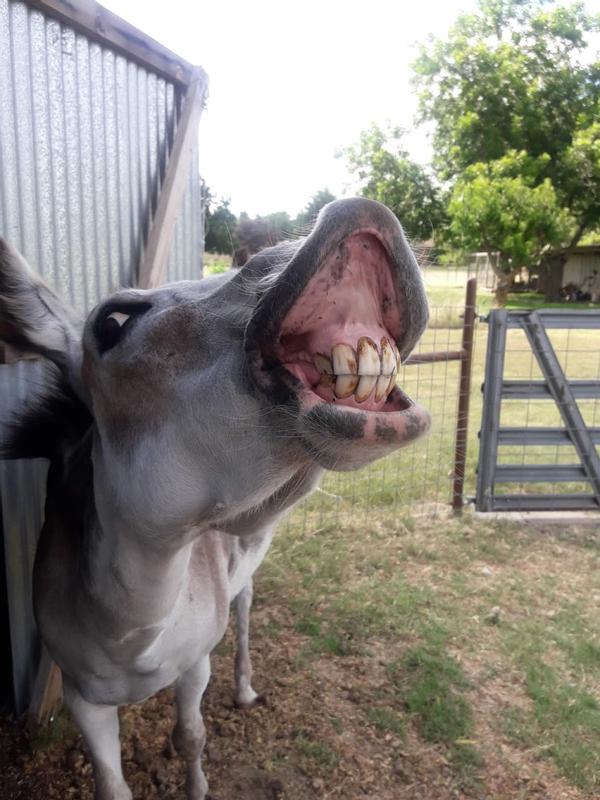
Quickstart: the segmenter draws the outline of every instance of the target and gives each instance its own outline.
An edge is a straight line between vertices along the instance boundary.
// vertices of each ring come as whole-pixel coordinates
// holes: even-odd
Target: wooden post
[[[163,282],[166,266],[178,213],[180,209],[194,151],[197,146],[198,125],[207,89],[206,74],[198,67],[186,94],[183,108],[177,129],[171,155],[167,167],[167,171],[153,223],[140,267],[138,285],[142,288],[155,288]]]
[[[51,658],[44,645],[42,645],[42,653],[39,667],[34,685],[28,713],[28,724],[31,729],[41,725],[47,724],[54,711],[58,708],[62,701],[62,677],[60,669]]]
[[[452,505],[454,513],[461,514],[464,502],[463,496],[467,446],[468,420],[469,410],[474,334],[474,327],[476,311],[477,287],[477,278],[471,278],[467,282],[463,323],[461,368],[460,373],[459,397],[455,446],[453,494]]]

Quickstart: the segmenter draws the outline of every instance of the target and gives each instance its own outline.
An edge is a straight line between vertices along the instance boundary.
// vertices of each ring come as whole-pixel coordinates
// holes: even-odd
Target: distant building
[[[585,292],[594,295],[593,302],[600,302],[600,243],[577,246],[571,253],[565,265],[561,285],[563,287],[573,285]],[[468,267],[477,274],[481,285],[491,289],[495,287],[496,277],[492,267],[492,262],[487,252],[478,252],[470,255]],[[530,284],[531,288],[535,288],[538,276],[524,268],[515,277],[515,284]]]

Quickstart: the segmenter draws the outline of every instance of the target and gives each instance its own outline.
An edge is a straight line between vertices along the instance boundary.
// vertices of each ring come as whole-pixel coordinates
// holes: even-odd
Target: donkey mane
[[[29,401],[24,408],[14,413],[3,427],[3,438],[0,444],[0,457],[6,459],[48,458],[52,461],[62,452],[78,444],[92,426],[92,417],[86,406],[73,391],[59,372],[55,370],[48,370],[49,379],[42,392]]]

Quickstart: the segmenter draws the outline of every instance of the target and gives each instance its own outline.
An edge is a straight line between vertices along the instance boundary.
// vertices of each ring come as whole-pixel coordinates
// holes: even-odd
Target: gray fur
[[[283,244],[255,256],[242,270],[202,281],[171,284],[152,291],[128,290],[118,293],[92,311],[81,336],[74,316],[7,245],[0,245],[0,330],[5,338],[54,360],[91,414],[92,428],[79,443],[67,442],[50,468],[47,509],[34,574],[35,613],[42,638],[64,674],[66,701],[88,742],[94,765],[97,800],[130,800],[120,765],[117,705],[143,699],[174,682],[179,712],[173,741],[187,763],[187,800],[204,800],[207,788],[200,761],[205,735],[199,705],[210,672],[209,655],[224,634],[232,600],[238,617],[237,701],[246,706],[255,700],[248,649],[248,622],[253,572],[264,558],[279,518],[318,484],[323,468],[348,469],[364,465],[402,444],[383,431],[372,447],[363,442],[367,414],[344,415],[342,408],[304,414],[292,387],[279,382],[280,368],[261,363],[261,341],[276,333],[278,321],[326,256],[354,231],[366,227],[379,231],[390,255],[400,300],[409,299],[397,345],[406,356],[424,328],[427,312],[419,271],[397,222],[386,208],[368,200],[337,201],[324,209],[308,238]],[[106,312],[124,305],[132,312],[113,346]],[[147,304],[138,315],[135,304]]]

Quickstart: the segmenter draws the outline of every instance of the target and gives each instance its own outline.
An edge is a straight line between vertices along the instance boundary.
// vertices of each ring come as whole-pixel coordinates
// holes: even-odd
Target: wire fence
[[[384,517],[387,522],[409,516],[436,514],[448,508],[452,502],[457,419],[459,405],[461,360],[436,360],[428,362],[428,358],[461,352],[463,340],[463,318],[465,311],[464,290],[464,271],[460,275],[459,290],[451,304],[430,307],[430,323],[411,358],[423,363],[406,364],[399,372],[398,383],[406,394],[429,410],[432,420],[431,429],[427,437],[359,471],[340,473],[328,472],[320,488],[297,507],[289,519],[288,525],[302,529],[320,529],[326,526],[338,526],[350,521],[354,523],[371,523]],[[472,420],[479,419],[481,406],[480,389],[485,351],[485,325],[475,322],[473,364],[475,375],[471,398],[474,402]],[[464,494],[472,497],[475,487],[476,440],[478,423],[474,423],[476,430],[470,429],[466,458]]]
[[[359,471],[346,473],[327,473],[320,488],[294,510],[287,524],[301,530],[316,530],[348,524],[371,526],[385,520],[386,526],[405,523],[407,518],[446,514],[452,505],[455,470],[455,447],[457,434],[462,431],[466,437],[463,496],[466,503],[475,498],[488,329],[488,325],[476,316],[473,327],[473,349],[468,421],[458,425],[461,361],[454,360],[407,364],[400,371],[397,381],[406,393],[430,411],[432,419],[431,431],[427,437]],[[464,291],[472,270],[454,267],[448,275],[424,270],[429,298],[448,300],[430,305],[430,323],[413,356],[422,361],[432,355],[460,351],[463,343]],[[600,381],[600,330],[566,328],[549,331],[551,342],[568,379]],[[501,401],[500,427],[565,428],[559,409],[550,399],[519,398]],[[498,447],[498,465],[574,465],[580,462],[573,444],[513,444]],[[543,375],[524,332],[518,328],[507,331],[504,380],[543,381]],[[537,484],[522,482],[501,484],[498,493],[556,492],[567,494],[589,490],[589,482],[560,481]],[[596,442],[600,445],[600,396],[578,399],[578,407]],[[491,306],[493,295],[480,281],[475,311],[485,317]]]

